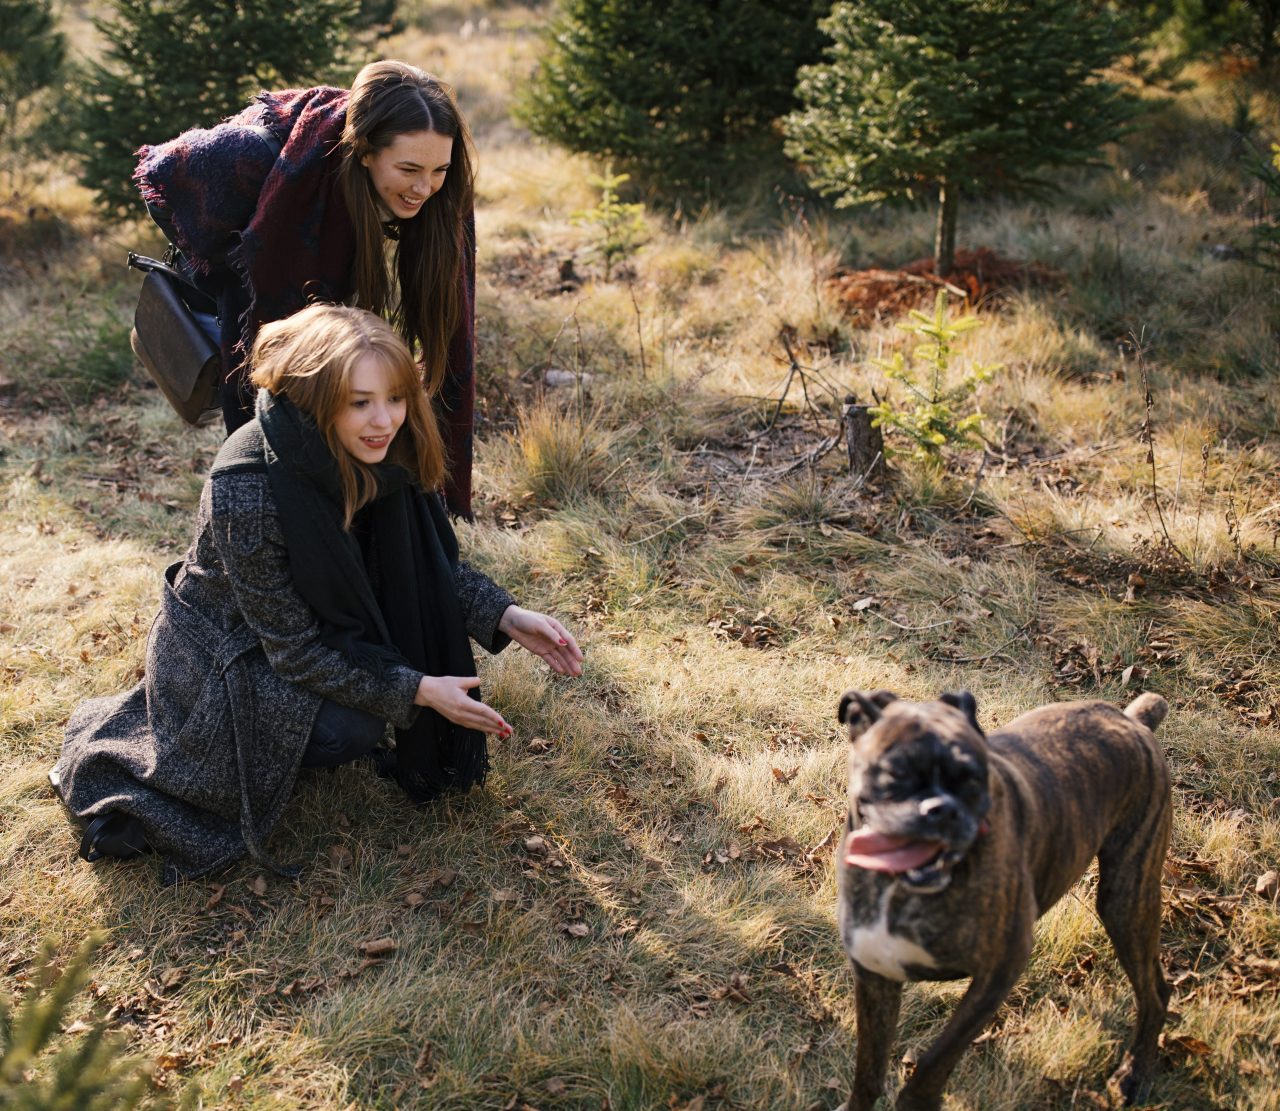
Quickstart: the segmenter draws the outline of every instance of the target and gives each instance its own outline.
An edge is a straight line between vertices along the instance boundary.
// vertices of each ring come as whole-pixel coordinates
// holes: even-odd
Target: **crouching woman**
[[[582,655],[572,636],[556,619],[518,607],[507,592],[457,558],[457,541],[438,495],[445,469],[440,433],[410,350],[387,324],[366,310],[318,304],[262,329],[253,348],[256,417],[222,445],[202,492],[194,541],[184,559],[166,570],[161,607],[149,637],[144,679],[126,694],[87,701],[71,716],[53,780],[73,815],[85,825],[81,856],[127,856],[149,848],[161,855],[165,881],[207,874],[246,854],[280,872],[263,848],[302,767],[344,764],[378,748],[388,722],[396,728],[394,753],[376,755],[417,802],[482,782],[487,769],[485,734],[510,734],[500,713],[480,701],[469,636],[493,653],[514,639],[562,675],[580,675]]]

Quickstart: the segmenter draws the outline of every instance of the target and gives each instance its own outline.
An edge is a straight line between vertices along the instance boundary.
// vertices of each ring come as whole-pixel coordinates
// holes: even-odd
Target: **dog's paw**
[[[1106,1084],[1107,1094],[1113,1107],[1131,1106],[1144,1100],[1151,1088],[1151,1077],[1138,1069],[1132,1053],[1127,1051],[1120,1064],[1108,1079]]]

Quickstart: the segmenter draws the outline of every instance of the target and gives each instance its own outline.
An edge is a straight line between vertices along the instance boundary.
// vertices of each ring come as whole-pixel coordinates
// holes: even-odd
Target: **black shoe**
[[[119,811],[108,811],[88,821],[80,845],[79,854],[86,862],[94,862],[106,856],[122,859],[130,859],[151,851],[143,826],[136,818]]]
[[[378,745],[368,751],[365,755],[372,763],[376,774],[381,778],[396,780],[397,760],[395,751]]]

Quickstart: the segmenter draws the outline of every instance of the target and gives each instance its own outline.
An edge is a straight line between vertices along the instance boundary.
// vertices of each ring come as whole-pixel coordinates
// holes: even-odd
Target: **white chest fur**
[[[861,966],[886,978],[897,981],[908,980],[907,966],[936,967],[936,962],[928,951],[913,941],[890,932],[888,920],[889,903],[896,884],[890,884],[882,895],[876,919],[869,925],[853,927],[847,938],[847,945],[850,956]]]

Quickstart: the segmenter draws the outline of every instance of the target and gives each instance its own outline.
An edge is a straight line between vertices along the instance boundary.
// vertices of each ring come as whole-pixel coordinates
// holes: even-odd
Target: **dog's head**
[[[944,693],[936,702],[910,703],[887,691],[853,691],[841,697],[839,716],[849,729],[849,826],[843,849],[845,865],[892,874],[920,893],[942,891],[950,881],[952,867],[963,858],[983,830],[989,806],[987,745],[977,720],[975,699],[968,692]]]

